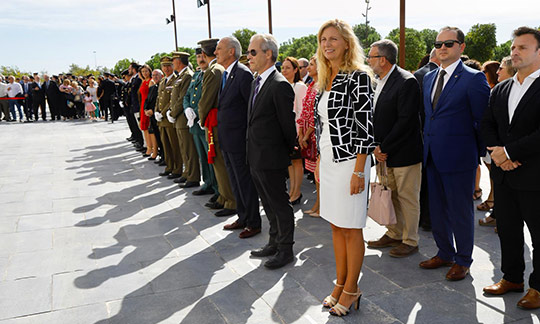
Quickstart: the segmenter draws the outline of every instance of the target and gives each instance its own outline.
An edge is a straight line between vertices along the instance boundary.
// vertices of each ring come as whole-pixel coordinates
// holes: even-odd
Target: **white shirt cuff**
[[[503,147],[506,157],[510,160],[512,160],[509,156],[509,155],[505,147]]]

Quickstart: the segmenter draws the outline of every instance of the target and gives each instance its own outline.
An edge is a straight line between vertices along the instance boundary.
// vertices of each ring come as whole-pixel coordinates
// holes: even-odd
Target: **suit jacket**
[[[540,191],[540,81],[538,77],[523,96],[514,113],[513,118],[509,122],[508,107],[508,99],[514,80],[510,79],[504,81],[495,86],[491,95],[488,108],[485,113],[482,122],[482,137],[487,146],[504,146],[511,160],[518,161],[523,165],[512,171],[504,171],[492,163],[490,173],[493,181],[500,184],[504,180],[512,189]]]
[[[142,81],[137,74],[129,83],[129,99],[130,111],[131,113],[135,113],[140,112],[140,105],[138,95],[139,88],[142,83]],[[105,91],[105,85],[103,81],[101,87],[102,87],[104,92],[104,96],[108,94]]]
[[[33,82],[28,86],[30,86],[33,99],[36,100],[44,100],[45,98],[45,92],[43,88],[38,82]]]
[[[146,110],[150,110],[155,111],[155,107],[157,99],[159,85],[153,84],[155,85],[150,86],[149,90],[148,95],[144,104],[143,108],[146,112]]]
[[[249,69],[241,63],[237,62],[232,69],[223,89],[219,92],[218,111],[218,135],[222,150],[228,152],[245,152],[246,148],[247,112],[249,102],[251,85],[253,81],[253,76]]]
[[[60,96],[60,92],[58,86],[55,81],[51,80],[49,80],[49,84],[47,87],[47,82],[43,82],[42,87],[43,88],[48,99],[49,100],[55,100]]]
[[[199,117],[202,125],[204,126],[206,119],[206,117],[211,109],[217,108],[218,100],[218,96],[221,85],[221,80],[224,70],[223,66],[217,64],[215,60],[210,63],[209,67],[205,70],[203,75],[202,90],[201,98],[199,102]]]
[[[296,137],[295,115],[293,111],[294,101],[295,94],[291,86],[285,78],[278,72],[274,70],[268,77],[259,91],[252,105],[252,100],[255,87],[255,80],[252,84],[248,110],[247,145],[247,160],[251,168],[257,170],[286,169],[290,164],[290,154],[293,150],[295,145]]]
[[[416,164],[422,162],[422,145],[419,116],[421,103],[421,95],[418,83],[413,75],[400,67],[396,66],[392,73],[389,75],[376,103],[373,121],[375,142],[379,144],[382,152],[388,154],[387,165],[390,167],[401,167]]]
[[[114,82],[108,79],[104,79],[101,84],[101,88],[102,87],[104,91],[104,95],[103,96],[108,98],[109,99],[115,94],[116,90],[116,88]],[[136,78],[140,80],[142,79]],[[140,105],[139,108],[140,110]]]
[[[171,116],[176,118],[175,124],[175,128],[180,129],[188,129],[187,123],[187,119],[184,113],[183,103],[184,97],[191,82],[193,74],[193,71],[187,66],[179,75],[175,81],[172,92],[171,97],[170,110],[171,108]]]
[[[425,112],[424,139],[424,165],[427,161],[429,153],[438,171],[444,173],[469,171],[477,168],[479,161],[479,156],[485,155],[485,146],[480,142],[479,131],[480,122],[489,100],[490,89],[484,73],[472,69],[466,66],[460,61],[444,87],[436,108],[432,108],[431,95],[440,69],[434,70],[426,74],[424,78],[423,93]]]
[[[438,68],[438,65],[433,62],[427,62],[429,63],[425,65],[414,73],[414,76],[417,80],[420,87],[420,91],[422,95],[423,93],[423,79],[425,75],[429,72]],[[425,113],[424,108],[423,101],[421,98],[420,103],[420,120],[422,128],[423,129],[425,118]]]
[[[170,109],[171,97],[173,86],[177,78],[177,74],[173,73],[167,83],[166,77],[163,78],[159,85],[158,90],[158,95],[157,102],[156,111],[160,112],[163,116],[162,122],[158,122],[158,127],[174,127],[174,125],[168,121],[166,116],[166,112]]]
[[[194,125],[190,129],[190,133],[196,135],[204,135],[205,131],[200,127],[198,123],[199,121],[198,104],[201,98],[202,90],[202,85],[203,75],[204,75],[202,71],[196,71],[192,77],[190,85],[189,85],[183,100],[183,109],[192,108],[197,116],[194,121]]]

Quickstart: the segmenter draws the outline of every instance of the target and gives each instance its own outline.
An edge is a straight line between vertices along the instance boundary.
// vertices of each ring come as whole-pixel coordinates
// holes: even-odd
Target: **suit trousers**
[[[214,157],[214,161],[213,166],[216,178],[218,184],[218,188],[220,196],[217,201],[221,204],[223,204],[224,208],[231,209],[236,209],[236,203],[234,195],[231,188],[230,182],[222,153],[219,145],[218,138],[218,131],[217,127],[213,127],[213,137],[214,145],[216,156]],[[206,136],[208,132],[206,129]]]
[[[406,244],[412,246],[417,246],[419,241],[418,228],[420,212],[420,203],[419,199],[420,194],[422,162],[410,166],[390,168],[388,168],[388,185],[392,192],[392,201],[395,209],[397,222],[395,225],[387,226],[387,231],[386,235],[393,239],[401,240]]]
[[[126,111],[126,119],[131,132],[131,137],[135,139],[136,143],[143,145],[143,138],[136,119],[133,113],[132,113],[127,110]]]
[[[114,110],[112,106],[112,102],[110,96],[109,97],[103,96],[103,97],[100,103],[100,108],[103,113],[105,117],[106,122],[107,121],[109,117],[109,110],[111,114],[111,119],[114,120],[115,118]]]
[[[59,116],[59,112],[58,114],[57,111],[56,103],[53,99],[48,96],[47,96],[46,100],[49,109],[50,117],[51,120],[54,120],[56,116]]]
[[[429,197],[427,181],[427,173],[423,166],[422,173],[422,179],[420,193],[420,218],[419,222],[421,226],[431,227],[431,223],[429,209]]]
[[[4,121],[10,120],[8,100],[2,100],[7,98],[8,97],[4,97],[3,99],[0,99],[0,118],[3,118]]]
[[[262,203],[270,225],[269,234],[269,240],[268,244],[272,246],[276,246],[283,251],[290,251],[294,242],[294,215],[292,206],[289,200],[286,180],[288,169],[266,170],[258,170],[251,168],[250,170],[252,178]]]
[[[41,116],[43,120],[46,120],[45,98],[35,98],[34,96],[33,101],[33,112],[36,122],[38,119],[38,107],[41,111]]]
[[[25,100],[20,100],[19,103],[23,108],[24,112],[24,116],[25,115],[27,119],[32,119],[33,113],[33,102],[32,97],[28,96]],[[35,118],[37,121],[38,116],[36,114]]]
[[[230,152],[222,151],[225,163],[233,192],[235,196],[237,205],[238,222],[250,228],[261,228],[261,219],[259,209],[259,201],[256,188],[253,182],[249,168],[246,162],[246,152]]]
[[[181,129],[176,128],[181,156],[184,163],[184,171],[182,175],[189,181],[198,182],[200,181],[200,174],[199,159],[196,148],[194,143],[192,134],[189,132],[189,128]]]
[[[433,236],[439,250],[437,255],[444,260],[449,261],[455,261],[457,264],[468,267],[472,264],[472,252],[474,244],[474,209],[473,202],[471,198],[474,190],[476,168],[466,172],[442,173],[438,171],[430,155],[429,154],[426,165],[430,202],[430,215],[431,219]],[[457,250],[454,246],[454,239],[455,239]]]
[[[202,174],[202,178],[204,183],[201,189],[206,189],[211,188],[215,194],[219,193],[217,182],[214,172],[213,166],[210,164],[208,164],[208,159],[207,155],[208,149],[208,144],[206,139],[205,134],[193,134],[194,145],[199,157]]]
[[[529,277],[529,286],[540,291],[540,218],[538,215],[537,201],[540,196],[540,191],[531,191],[517,190],[512,188],[504,181],[499,184],[494,183],[494,196],[496,203],[494,208],[497,212],[497,226],[501,247],[502,256],[501,269],[505,280],[516,283],[522,283],[525,269],[524,252],[524,222],[527,226],[531,237],[533,251],[532,256],[533,270]]]
[[[183,174],[183,162],[182,157],[180,153],[180,147],[178,142],[178,138],[175,127],[160,127],[161,140],[163,145],[165,156],[166,167],[165,171],[170,172],[174,174]]]

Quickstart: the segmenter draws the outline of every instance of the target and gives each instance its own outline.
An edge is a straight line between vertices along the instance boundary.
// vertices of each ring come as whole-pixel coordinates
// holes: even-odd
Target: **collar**
[[[540,77],[540,69],[537,70],[527,76],[523,81],[523,83],[519,83],[518,79],[517,76],[517,72],[512,78],[514,83],[518,83],[519,85],[523,85],[521,84],[525,83],[525,80],[530,78],[533,79],[538,79],[536,78]]]
[[[217,58],[214,58],[213,60],[209,62],[209,66],[213,64],[213,63],[217,61]]]
[[[392,73],[396,68],[396,64],[394,64],[388,72],[382,79],[378,79],[379,84],[381,82],[386,82],[386,81]]]
[[[230,64],[228,68],[226,70],[227,74],[227,78],[228,78],[232,70],[236,64],[237,64],[238,60],[236,60],[231,64]]]
[[[461,61],[460,58],[453,63],[444,69],[449,77],[453,74],[455,70]],[[442,70],[442,67],[441,68]]]
[[[273,65],[270,67],[262,73],[261,73],[259,77],[261,78],[261,79],[260,83],[262,87],[262,85],[272,72],[276,70],[276,69],[275,65]]]
[[[137,73],[131,77],[130,80],[131,81],[136,77],[138,77],[138,73]]]
[[[189,66],[185,66],[182,70],[178,72],[178,75],[182,74],[188,67]]]

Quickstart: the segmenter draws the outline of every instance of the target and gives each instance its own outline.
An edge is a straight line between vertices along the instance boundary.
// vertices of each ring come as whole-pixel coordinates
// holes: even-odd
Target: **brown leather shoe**
[[[533,288],[529,288],[527,294],[518,301],[517,306],[524,309],[535,309],[540,308],[540,292],[537,290]]]
[[[507,293],[508,292],[523,292],[524,290],[524,283],[520,283],[520,284],[510,282],[505,280],[506,279],[501,279],[499,282],[489,286],[483,288],[484,293],[492,295],[502,295]]]
[[[455,263],[451,261],[446,261],[437,256],[435,256],[430,259],[425,261],[423,261],[418,265],[422,268],[427,269],[434,269],[439,268],[445,266],[451,266]]]
[[[401,258],[406,257],[414,253],[418,252],[418,246],[413,246],[403,243],[401,243],[401,244],[393,248],[389,251],[389,255],[396,258]]]
[[[244,238],[248,238],[256,235],[260,233],[261,232],[261,228],[257,228],[253,229],[253,228],[246,227],[239,235],[239,238],[244,239]]]
[[[402,243],[402,240],[396,240],[391,238],[385,234],[379,240],[373,241],[368,241],[367,245],[371,248],[376,248],[393,247],[397,246]]]
[[[450,281],[457,281],[461,280],[465,278],[469,272],[469,267],[464,266],[456,264],[454,264],[451,268],[446,275],[446,279]]]
[[[243,229],[245,226],[237,221],[234,221],[233,223],[225,225],[223,228],[224,230],[228,230]]]

